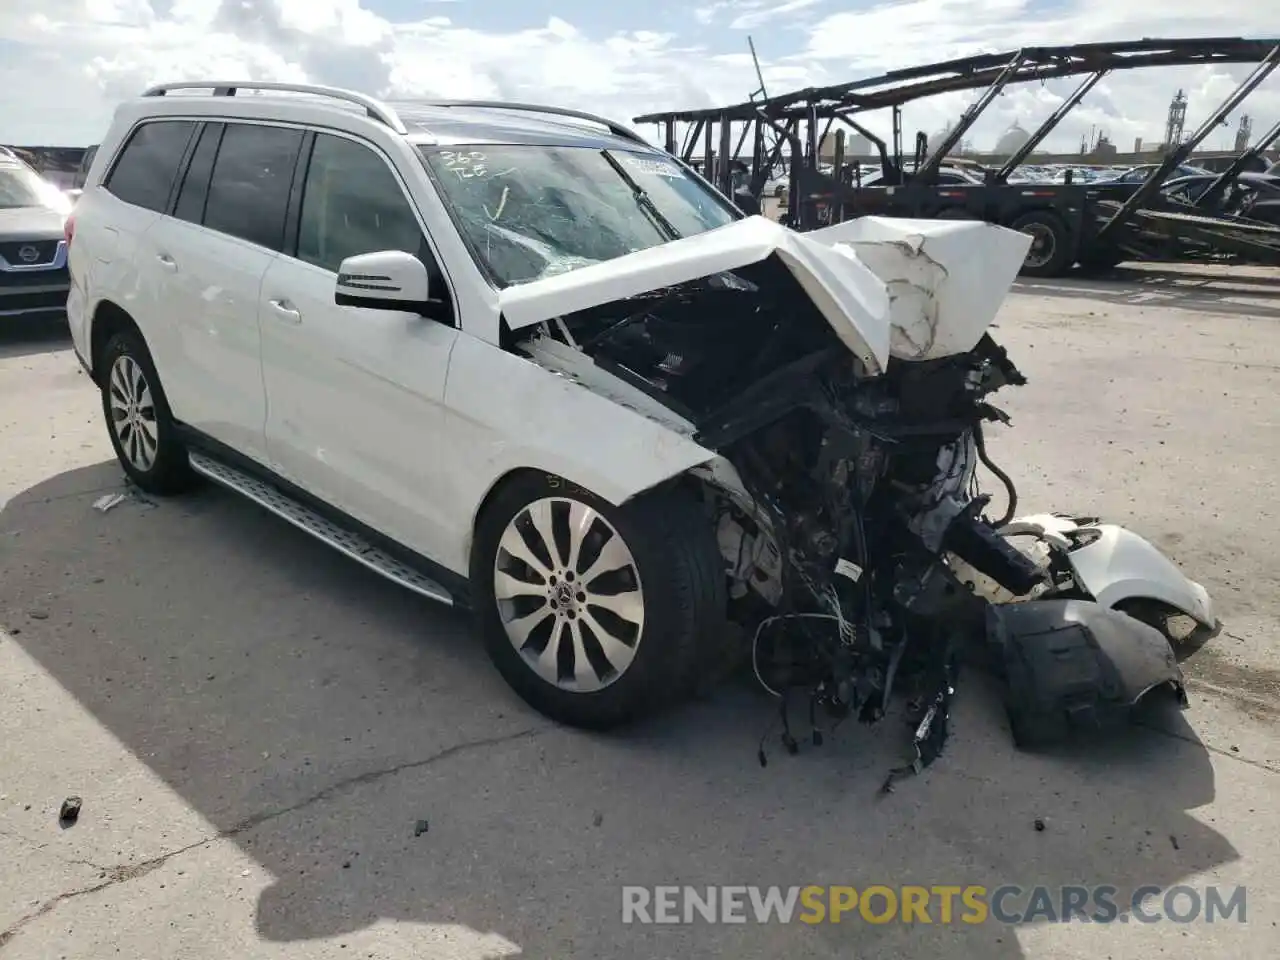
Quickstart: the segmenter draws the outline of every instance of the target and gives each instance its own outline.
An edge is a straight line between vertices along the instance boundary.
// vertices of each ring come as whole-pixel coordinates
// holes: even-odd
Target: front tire
[[[151,356],[141,336],[132,330],[122,330],[113,335],[103,351],[101,392],[103,409],[111,442],[121,466],[131,481],[144,491],[158,495],[176,494],[190,488],[196,479],[189,463],[188,453],[180,438]]]
[[[479,519],[470,572],[480,630],[492,662],[518,695],[535,709],[558,722],[589,729],[610,729],[675,703],[690,694],[725,623],[725,572],[711,523],[694,497],[681,489],[652,492],[618,508],[583,489],[551,475],[530,473],[517,477],[498,493]]]

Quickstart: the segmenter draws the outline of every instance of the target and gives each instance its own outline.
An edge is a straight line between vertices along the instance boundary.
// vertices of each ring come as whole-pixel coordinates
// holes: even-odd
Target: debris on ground
[[[1034,821],[1034,829],[1038,832],[1044,832],[1046,828],[1046,824],[1044,820],[1040,818],[1036,818]]]
[[[107,494],[97,499],[93,504],[94,509],[104,513],[107,512],[127,499],[126,495],[121,492],[116,494]]]
[[[92,507],[99,512],[105,513],[127,501],[146,507],[156,507],[156,502],[148,497],[143,491],[126,478],[123,491],[103,495],[93,502]]]
[[[419,837],[428,832],[429,828],[428,820],[420,819],[416,821],[414,832],[415,838]]]
[[[59,813],[59,822],[64,826],[69,826],[77,822],[82,808],[82,799],[77,796],[66,797],[62,804]]]
[[[28,614],[31,619],[41,620],[45,620],[49,618],[49,613],[45,610],[30,610]]]

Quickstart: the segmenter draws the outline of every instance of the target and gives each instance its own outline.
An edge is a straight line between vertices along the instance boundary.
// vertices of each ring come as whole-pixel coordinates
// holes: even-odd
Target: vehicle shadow
[[[52,353],[67,349],[72,343],[65,316],[49,317],[36,317],[18,316],[5,318],[0,317],[0,360],[47,353]]]
[[[489,665],[463,618],[389,584],[251,505],[213,488],[155,505],[132,498],[102,514],[91,503],[120,477],[113,463],[61,474],[14,497],[0,512],[0,602],[18,643],[165,784],[275,878],[255,904],[258,935],[272,942],[313,941],[367,928],[381,919],[459,926],[501,940],[491,956],[650,958],[658,955],[1023,957],[1019,930],[1000,926],[872,924],[848,916],[839,924],[622,925],[623,884],[1033,885],[1111,884],[1125,891],[1142,884],[1170,885],[1238,858],[1230,842],[1187,812],[1214,800],[1214,776],[1207,752],[1178,715],[1158,719],[1164,732],[1136,728],[1114,742],[1084,744],[1042,756],[1013,749],[991,683],[977,673],[961,677],[950,743],[936,765],[881,797],[886,769],[903,761],[909,729],[898,719],[873,727],[851,723],[792,757],[771,736],[767,767],[756,761],[759,739],[778,717],[773,702],[730,683],[713,698],[621,734],[591,735],[553,726],[517,701]],[[795,732],[807,735],[807,711],[797,709]]]
[[[1097,276],[1052,278],[1019,278],[1013,287],[1016,292],[1073,299],[1083,298],[1124,305],[1170,308],[1223,315],[1244,315],[1280,319],[1280,305],[1268,302],[1280,297],[1280,284],[1258,277],[1238,277],[1226,274],[1202,274],[1121,267]]]

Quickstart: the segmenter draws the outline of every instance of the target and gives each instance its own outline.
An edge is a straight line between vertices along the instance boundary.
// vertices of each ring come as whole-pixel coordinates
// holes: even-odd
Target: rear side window
[[[107,190],[122,201],[157,212],[164,212],[187,147],[196,125],[191,121],[151,121],[139,127],[130,138],[104,185]]]
[[[250,124],[227,124],[209,182],[204,221],[206,227],[275,250],[282,248],[293,171],[303,138],[301,130]]]
[[[210,177],[223,128],[221,123],[206,123],[191,158],[174,210],[174,217],[193,223],[202,223],[209,189]]]

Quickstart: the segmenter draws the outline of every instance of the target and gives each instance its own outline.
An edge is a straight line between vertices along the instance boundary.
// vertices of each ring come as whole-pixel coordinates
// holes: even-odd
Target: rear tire
[[[1010,228],[1030,235],[1034,242],[1028,253],[1020,272],[1022,276],[1037,277],[1056,277],[1064,275],[1072,264],[1074,258],[1070,249],[1070,235],[1064,222],[1052,212],[1036,210],[1025,214],[1010,222]]]
[[[668,707],[690,695],[726,623],[725,571],[710,521],[694,496],[682,490],[657,490],[619,508],[556,476],[532,472],[517,476],[500,491],[478,519],[470,572],[478,626],[490,657],[511,688],[534,709],[559,722],[586,729],[608,729]]]
[[[176,494],[191,488],[197,479],[190,466],[188,453],[180,438],[151,356],[141,335],[126,328],[112,335],[102,353],[101,393],[103,410],[111,442],[121,466],[131,481],[144,491],[158,495]]]

